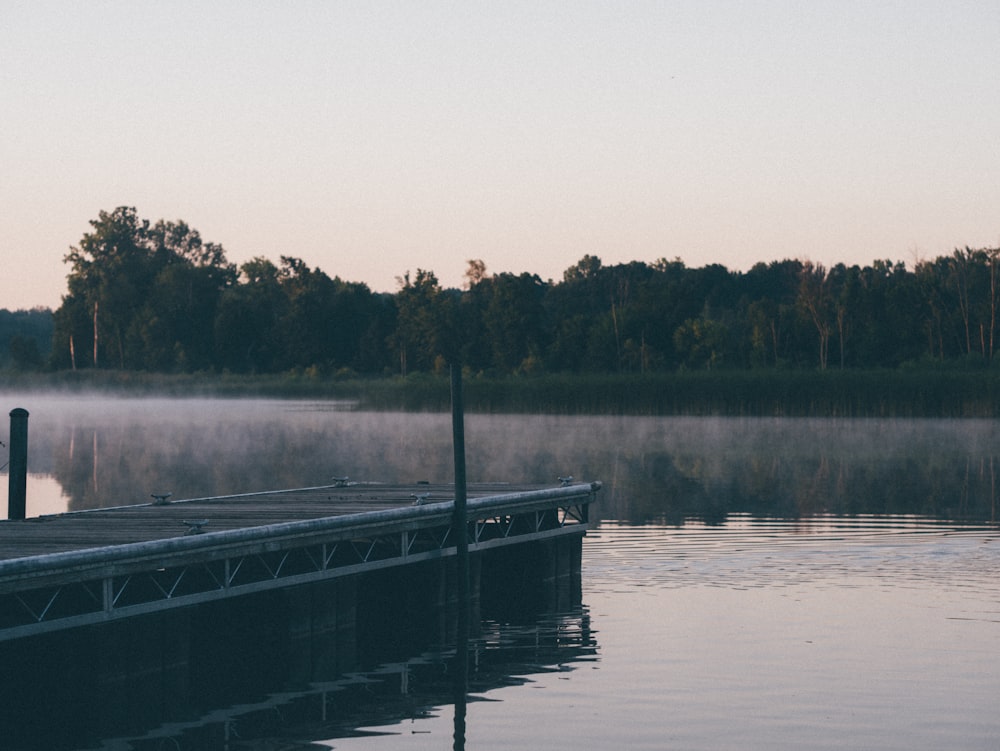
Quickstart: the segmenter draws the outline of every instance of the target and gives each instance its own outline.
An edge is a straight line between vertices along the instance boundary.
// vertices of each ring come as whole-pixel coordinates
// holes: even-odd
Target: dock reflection
[[[125,751],[151,751],[155,749],[329,749],[331,740],[385,733],[417,719],[461,713],[463,733],[454,737],[454,749],[464,748],[464,703],[455,693],[455,645],[435,643],[440,634],[424,633],[426,644],[399,661],[370,661],[381,652],[398,655],[398,645],[366,645],[360,651],[369,661],[300,685],[281,680],[277,663],[294,663],[294,643],[275,644],[267,639],[238,645],[244,661],[258,665],[256,685],[248,686],[246,668],[214,670],[210,686],[196,686],[181,702],[168,685],[162,695],[150,689],[142,692],[147,711],[140,727],[135,716],[112,711],[92,712],[98,703],[93,696],[77,701],[72,687],[61,685],[55,692],[59,700],[34,706],[32,714],[3,720],[6,749],[110,749]],[[525,612],[517,622],[483,619],[474,625],[468,647],[468,701],[475,701],[495,689],[529,683],[531,675],[574,669],[576,663],[595,659],[598,648],[587,609],[581,605],[567,612]],[[101,705],[129,701],[110,692],[98,698]],[[59,672],[54,665],[48,670],[39,673],[51,677]],[[407,635],[407,645],[416,645],[415,633]],[[273,682],[265,686],[261,676],[270,676]]]

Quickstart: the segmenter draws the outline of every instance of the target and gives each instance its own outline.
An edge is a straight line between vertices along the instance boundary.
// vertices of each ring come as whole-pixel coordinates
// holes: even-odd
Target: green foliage
[[[365,285],[343,281],[288,255],[277,263],[257,257],[237,268],[227,262],[222,247],[205,241],[183,222],[148,222],[127,206],[101,214],[66,259],[71,266],[67,294],[53,318],[51,366],[58,369],[106,368],[163,373],[222,372],[259,375],[309,371],[318,377],[347,372],[372,375],[440,374],[456,361],[473,374],[498,380],[570,374],[661,376],[710,371],[718,377],[728,372],[893,370],[914,362],[956,363],[989,369],[1000,342],[1000,249],[963,249],[908,270],[903,264],[880,259],[866,267],[837,265],[829,269],[809,261],[789,260],[757,265],[743,274],[716,264],[690,269],[679,260],[609,265],[587,254],[555,283],[530,274],[489,274],[482,260],[469,261],[465,291],[443,288],[431,270],[404,273],[394,294],[373,294]],[[18,367],[38,367],[29,342],[15,342]],[[43,359],[49,348],[34,335]]]
[[[11,369],[21,371],[37,371],[43,368],[51,349],[53,326],[52,312],[47,309],[37,308],[29,311],[20,310],[16,311],[0,310],[0,369]]]
[[[450,323],[452,318],[449,301],[433,272],[418,269],[415,278],[411,280],[409,272],[398,280],[400,288],[396,296],[397,320],[396,327],[388,342],[399,358],[399,372],[405,376],[411,371],[433,371],[436,357],[451,349]]]
[[[686,352],[687,356],[684,364],[691,367],[709,369],[720,367],[724,362],[729,336],[728,329],[720,322],[702,318],[686,320],[674,333],[675,348],[679,352]]]
[[[212,366],[215,342],[205,324],[214,315],[221,292],[235,282],[235,269],[227,263],[221,246],[201,241],[200,235],[185,224],[160,221],[153,225],[139,218],[134,208],[121,206],[112,213],[100,212],[98,219],[90,222],[93,228],[65,258],[71,267],[68,283],[69,292],[55,317],[53,364],[57,367],[112,367],[164,371],[197,369]]]

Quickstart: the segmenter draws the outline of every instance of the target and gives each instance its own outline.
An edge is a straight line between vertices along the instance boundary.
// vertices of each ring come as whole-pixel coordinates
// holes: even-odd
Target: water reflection
[[[140,751],[168,748],[185,749],[314,749],[334,747],[338,738],[409,734],[415,722],[437,718],[450,720],[454,705],[453,648],[431,644],[401,660],[357,665],[349,671],[319,677],[307,684],[282,682],[278,665],[268,666],[276,646],[270,634],[238,634],[243,659],[255,663],[252,681],[242,670],[214,670],[209,701],[197,689],[181,704],[173,704],[168,692],[155,687],[142,689],[146,707],[118,718],[108,703],[128,701],[109,692],[108,685],[98,687],[100,711],[79,695],[86,688],[58,686],[45,702],[19,715],[16,723],[5,724],[5,749],[114,749]],[[489,693],[499,688],[527,684],[540,673],[575,670],[575,664],[596,659],[597,645],[586,608],[578,608],[571,612],[533,615],[520,625],[486,619],[469,645],[470,701],[488,700]],[[435,733],[440,749],[451,745],[450,727],[421,725],[420,733]],[[293,664],[297,658],[284,643],[280,662]],[[45,666],[35,666],[33,680],[37,682]],[[159,684],[161,679],[149,675],[144,680]],[[67,651],[59,651],[63,659],[71,659]],[[368,644],[367,651],[378,650],[378,645]],[[464,736],[453,747],[464,747]],[[59,667],[52,665],[53,680]]]
[[[466,437],[469,480],[548,482],[565,473],[605,482],[593,515],[602,519],[584,540],[584,607],[515,617],[490,611],[473,644],[468,729],[470,750],[501,741],[512,747],[841,749],[993,748],[997,737],[1000,540],[996,531],[997,426],[994,421],[614,418],[468,415]],[[31,410],[30,470],[47,475],[73,508],[144,501],[153,489],[193,496],[325,483],[334,474],[373,480],[450,480],[451,451],[448,415],[356,414],[305,403],[204,400],[114,402],[16,399],[7,404]],[[106,735],[102,748],[413,748],[442,749],[453,743],[451,641],[438,637],[364,651],[355,667],[338,666],[308,681],[285,681],[281,649],[250,650],[249,666],[204,670],[222,678],[228,693],[202,685],[172,717]],[[54,734],[73,703],[40,693],[38,703],[61,708],[42,729]],[[52,652],[51,677],[66,681],[65,653]],[[6,690],[33,691],[10,681],[12,662],[3,657]],[[600,626],[600,660],[591,618]]]
[[[691,518],[718,524],[736,512],[776,518],[807,518],[820,514],[917,514],[935,518],[996,521],[1000,455],[997,424],[990,420],[859,420],[523,416],[466,415],[468,477],[471,482],[553,482],[560,474],[604,481],[605,489],[597,513],[602,518],[678,525]],[[78,509],[146,502],[153,491],[171,490],[176,498],[325,484],[336,474],[371,481],[450,481],[453,472],[448,414],[355,413],[327,403],[256,400],[123,400],[8,396],[5,401],[30,409],[28,514],[37,515],[61,508]],[[1,482],[0,496],[5,502],[6,482]]]

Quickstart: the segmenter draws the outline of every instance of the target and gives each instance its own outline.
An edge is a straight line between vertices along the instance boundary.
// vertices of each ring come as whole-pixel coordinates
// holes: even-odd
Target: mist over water
[[[999,465],[998,426],[991,420],[848,420],[723,418],[586,417],[468,414],[465,419],[469,482],[553,483],[564,475],[605,483],[598,518],[679,524],[690,518],[719,522],[735,511],[790,519],[825,513],[920,514],[948,519],[995,520]],[[71,396],[5,395],[1,403],[29,410],[28,515],[148,502],[151,492],[172,492],[176,499],[328,484],[334,475],[372,482],[450,482],[453,478],[450,416],[446,414],[357,412],[340,403],[269,400],[84,398]]]
[[[571,612],[510,614],[482,622],[473,646],[479,671],[468,711],[468,748],[805,749],[881,749],[1000,748],[1000,722],[994,704],[1000,689],[1000,539],[996,513],[1000,451],[995,421],[588,417],[466,415],[469,482],[555,483],[559,475],[604,482],[583,547],[583,605]],[[121,399],[5,395],[2,403],[30,410],[28,514],[147,502],[152,491],[170,491],[179,498],[328,484],[334,475],[375,482],[452,481],[451,415],[354,412],[345,404],[281,400]],[[183,727],[167,724],[102,747],[195,749],[222,738],[257,739],[263,748],[438,749],[451,747],[451,705],[440,685],[450,645],[428,644],[408,657],[309,687],[266,686],[256,698],[221,699]]]

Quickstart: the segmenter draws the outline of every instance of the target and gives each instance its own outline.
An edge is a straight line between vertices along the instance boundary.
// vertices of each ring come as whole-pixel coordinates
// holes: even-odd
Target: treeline
[[[991,363],[999,345],[1000,249],[962,249],[908,269],[901,263],[878,261],[867,267],[837,265],[831,268],[799,259],[760,264],[745,272],[733,272],[718,264],[690,269],[678,260],[606,266],[595,256],[585,256],[555,283],[531,274],[489,274],[483,261],[469,261],[464,290],[442,288],[432,270],[404,274],[395,293],[374,293],[365,284],[341,280],[288,255],[277,263],[258,257],[238,267],[228,262],[221,246],[205,241],[186,223],[142,220],[133,208],[121,207],[91,222],[92,229],[68,255],[68,291],[55,315],[50,368],[61,369],[107,368],[156,372],[302,373],[332,375],[430,373],[459,358],[469,372],[494,377],[548,373],[654,374],[696,370],[802,368],[822,370],[892,368],[914,363]]]
[[[35,308],[30,310],[0,310],[0,369],[19,371],[35,371],[43,368],[50,355],[53,335],[53,319],[52,312],[45,308]]]

